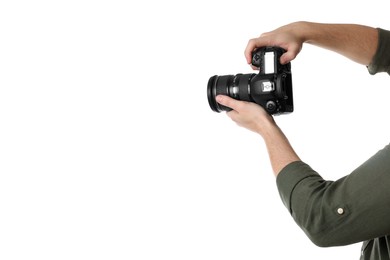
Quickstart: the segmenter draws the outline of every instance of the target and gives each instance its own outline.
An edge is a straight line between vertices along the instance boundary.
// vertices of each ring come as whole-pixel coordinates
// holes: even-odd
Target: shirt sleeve
[[[355,243],[390,234],[390,146],[386,146],[350,174],[336,181],[326,181],[308,165],[300,161],[291,163],[284,168],[277,177],[277,184],[280,195],[283,202],[296,222],[306,234],[316,245],[324,247],[329,246],[340,246]]]
[[[372,62],[367,66],[369,73],[373,75],[379,72],[386,72],[390,75],[390,31],[385,30],[380,28],[378,28],[378,45],[377,50],[373,58]]]

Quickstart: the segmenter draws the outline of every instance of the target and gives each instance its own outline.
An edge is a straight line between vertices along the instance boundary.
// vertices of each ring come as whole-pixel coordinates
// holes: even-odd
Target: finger
[[[248,64],[251,64],[252,60],[252,53],[256,48],[264,46],[263,44],[262,46],[262,40],[259,38],[255,38],[250,40],[249,40],[245,50],[244,53],[246,59]]]
[[[291,61],[296,57],[296,54],[292,51],[290,50],[286,52],[280,57],[280,63],[282,64],[286,64]]]
[[[235,122],[237,122],[237,120],[238,112],[234,110],[230,110],[232,111],[227,112],[228,117]]]
[[[223,95],[219,95],[216,97],[216,101],[220,104],[233,109],[234,111],[238,107],[239,101],[236,100],[227,96]]]
[[[301,48],[299,45],[293,44],[289,46],[286,46],[286,48],[283,48],[287,51],[280,57],[280,60],[281,64],[285,64],[295,59],[299,52],[300,52]]]
[[[295,58],[293,56],[291,53],[292,52],[287,52],[283,54],[280,58],[280,62],[282,65],[286,64]]]
[[[245,57],[248,64],[251,64],[252,58],[252,53],[255,48],[256,44],[255,43],[256,39],[253,39],[249,40],[244,52]]]

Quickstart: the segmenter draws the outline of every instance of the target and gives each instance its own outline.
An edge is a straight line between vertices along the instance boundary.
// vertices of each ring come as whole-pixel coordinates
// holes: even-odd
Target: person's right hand
[[[295,58],[301,50],[304,40],[300,34],[302,23],[296,22],[281,27],[273,31],[261,34],[260,37],[249,40],[249,41],[245,50],[245,56],[248,64],[251,64],[252,58],[252,52],[257,48],[268,46],[279,46],[287,51],[280,57],[281,64],[285,64],[289,62]]]

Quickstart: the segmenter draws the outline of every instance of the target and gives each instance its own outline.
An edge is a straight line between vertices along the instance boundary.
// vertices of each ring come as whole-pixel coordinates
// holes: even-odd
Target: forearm
[[[293,28],[298,31],[298,34],[301,35],[303,42],[304,42],[330,50],[340,54],[358,63],[365,65],[369,65],[377,49],[378,43],[378,29],[367,26],[354,24],[328,24],[305,22],[298,22]]]
[[[295,161],[300,161],[300,159],[292,147],[287,138],[281,130],[276,124],[272,123],[268,126],[266,131],[263,130],[261,134],[265,142],[268,152],[271,164],[275,177],[276,177],[283,168],[289,164]]]

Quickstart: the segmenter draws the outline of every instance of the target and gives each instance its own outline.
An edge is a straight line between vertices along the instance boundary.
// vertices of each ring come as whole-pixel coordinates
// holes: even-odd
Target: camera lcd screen
[[[264,56],[264,73],[267,74],[273,74],[275,72],[274,69],[274,52],[266,52]]]

